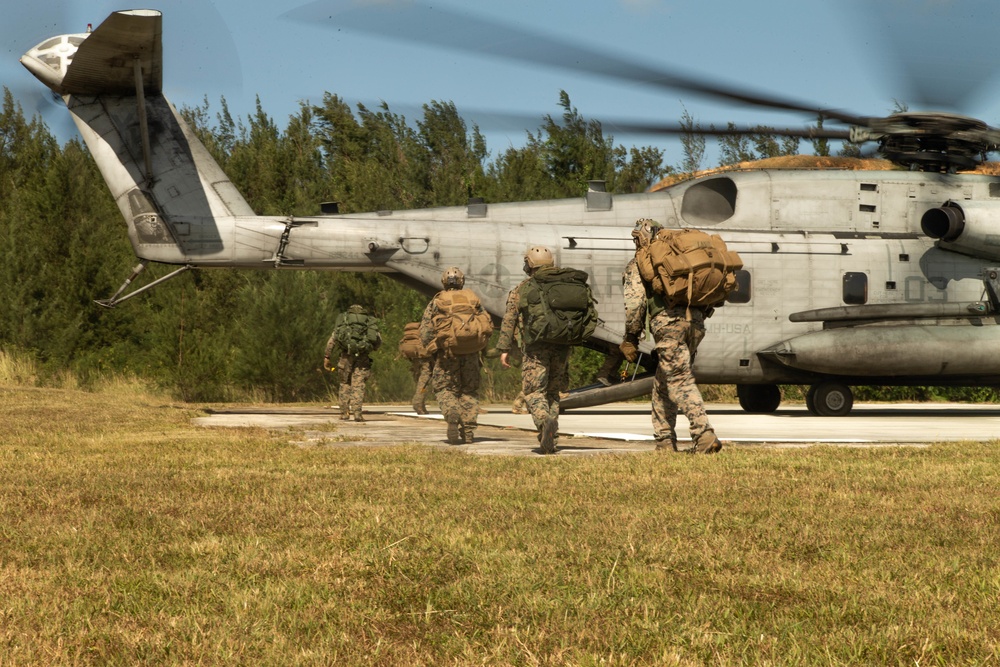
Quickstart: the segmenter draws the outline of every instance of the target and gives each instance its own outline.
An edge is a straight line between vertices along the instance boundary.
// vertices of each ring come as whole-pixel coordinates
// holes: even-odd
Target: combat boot
[[[462,429],[462,436],[464,443],[469,444],[474,443],[474,437],[475,429],[467,426]]]
[[[359,413],[354,416],[354,421],[357,422],[362,423],[366,421],[363,416],[363,415]]]
[[[698,436],[696,440],[695,447],[690,451],[697,454],[713,454],[722,450],[723,446],[721,442],[712,430],[707,430]]]
[[[447,439],[448,443],[453,445],[462,444],[463,440],[461,436],[459,423],[455,422],[447,422]]]
[[[550,417],[545,420],[540,436],[540,449],[543,454],[552,454],[556,452],[555,438],[557,434],[558,428],[557,419]]]
[[[415,402],[412,406],[416,414],[420,415],[424,415],[428,414],[428,412],[425,405],[416,403]]]
[[[664,437],[656,439],[655,450],[659,452],[678,452],[678,446],[676,438]]]

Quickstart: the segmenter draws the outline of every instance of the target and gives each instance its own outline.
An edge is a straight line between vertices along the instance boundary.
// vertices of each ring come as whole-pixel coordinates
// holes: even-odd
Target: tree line
[[[111,375],[137,376],[184,400],[209,402],[238,400],[299,401],[328,399],[336,381],[321,370],[321,355],[336,315],[353,303],[364,303],[382,320],[385,344],[376,355],[369,396],[373,400],[408,400],[412,387],[407,363],[395,356],[404,323],[418,319],[427,299],[381,274],[280,271],[197,270],[187,273],[113,309],[99,308],[93,299],[109,296],[131,272],[136,262],[120,214],[84,144],[75,139],[60,145],[39,117],[28,118],[5,88],[0,120],[0,232],[4,241],[0,271],[0,349],[32,358],[45,379],[71,373],[84,387]],[[672,172],[695,170],[705,154],[693,121],[680,166],[667,166],[661,148],[621,146],[594,120],[584,118],[561,91],[556,116],[545,115],[536,131],[527,131],[524,146],[508,146],[493,157],[478,126],[468,127],[453,103],[431,101],[412,123],[386,106],[353,108],[340,97],[328,93],[318,105],[303,104],[282,130],[257,101],[255,114],[233,119],[224,98],[215,111],[208,102],[180,112],[259,215],[318,215],[321,201],[337,201],[344,213],[465,204],[471,196],[494,202],[583,196],[589,180],[604,180],[612,193],[640,192]],[[724,160],[751,159],[798,152],[798,141],[767,141],[763,127],[760,136],[721,138],[720,147]],[[508,398],[516,393],[520,377],[491,361],[485,367],[485,399]],[[602,359],[597,353],[579,349],[573,362],[574,384],[591,382]],[[151,264],[143,279],[152,280],[171,269]]]

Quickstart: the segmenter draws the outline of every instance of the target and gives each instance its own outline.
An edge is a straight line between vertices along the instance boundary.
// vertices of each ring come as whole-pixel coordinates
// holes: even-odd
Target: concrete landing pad
[[[791,406],[767,415],[747,415],[737,405],[715,404],[707,405],[710,421],[726,446],[800,447],[821,444],[852,446],[922,445],[945,441],[990,441],[1000,437],[1000,405],[930,403],[926,404],[857,404],[850,415],[843,417],[819,417],[811,415],[803,406]],[[530,416],[512,414],[508,405],[485,406],[473,444],[448,446],[440,413],[419,416],[403,405],[373,405],[364,407],[366,422],[340,421],[337,406],[321,407],[276,406],[247,408],[231,407],[212,410],[207,416],[194,419],[197,425],[225,427],[256,427],[291,430],[293,442],[334,446],[380,446],[413,443],[452,449],[475,454],[537,455],[537,439]],[[560,416],[559,456],[652,451],[654,446],[648,403],[619,403],[568,412]],[[682,448],[691,445],[685,417],[680,416],[677,430]]]

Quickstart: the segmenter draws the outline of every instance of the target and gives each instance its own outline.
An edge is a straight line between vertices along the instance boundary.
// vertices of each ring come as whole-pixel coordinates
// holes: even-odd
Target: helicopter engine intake
[[[997,204],[991,204],[970,201],[959,204],[953,201],[949,201],[940,207],[930,209],[924,213],[921,219],[921,227],[924,233],[932,238],[938,239],[941,248],[980,258],[1000,259],[1000,209]]]

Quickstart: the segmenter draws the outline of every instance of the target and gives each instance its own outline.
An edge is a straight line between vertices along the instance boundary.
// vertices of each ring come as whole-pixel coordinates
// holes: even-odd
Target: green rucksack
[[[378,320],[370,315],[347,311],[338,316],[335,326],[334,334],[337,345],[345,352],[352,355],[366,354],[376,349],[379,345],[381,340],[378,328]]]
[[[598,321],[595,299],[587,282],[588,276],[585,271],[569,268],[545,268],[540,269],[529,279],[522,284],[519,294],[519,307],[523,320],[522,342],[527,346],[539,342],[563,345],[579,345],[586,341],[595,331]]]

